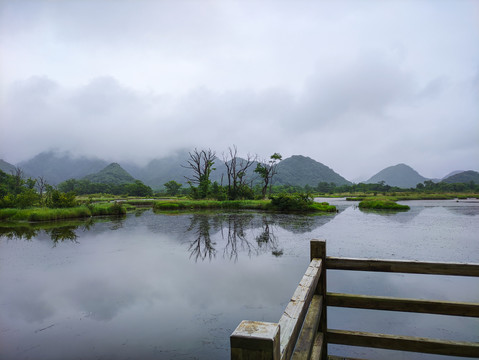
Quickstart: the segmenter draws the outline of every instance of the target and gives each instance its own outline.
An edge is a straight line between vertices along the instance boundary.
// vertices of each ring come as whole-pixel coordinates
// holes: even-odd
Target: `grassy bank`
[[[427,193],[393,193],[389,195],[380,195],[374,196],[370,194],[359,194],[340,196],[342,197],[346,197],[346,200],[351,201],[374,200],[389,200],[393,201],[410,200],[447,200],[456,199],[478,198],[479,195],[475,194],[461,194],[445,193],[441,194]]]
[[[389,200],[364,200],[359,203],[359,208],[364,209],[386,210],[409,210],[410,208],[409,206],[405,205],[397,204],[396,202]]]
[[[158,211],[167,210],[165,211],[178,210],[202,210],[225,209],[243,209],[262,210],[266,210],[270,200],[231,200],[227,201],[205,200],[163,200],[154,202],[153,209]]]
[[[327,203],[317,203],[313,202],[299,206],[284,206],[284,204],[278,204],[270,200],[241,200],[227,201],[205,200],[166,200],[162,201],[158,201],[153,204],[153,209],[157,211],[188,210],[261,210],[268,211],[291,212],[336,212],[336,207],[332,206]]]
[[[0,209],[0,221],[52,221],[64,219],[84,218],[93,216],[112,215],[122,215],[126,214],[126,209],[121,204],[113,203],[107,203],[105,204],[95,204],[86,206],[86,205],[70,208],[59,208],[55,209],[45,208],[17,209]]]

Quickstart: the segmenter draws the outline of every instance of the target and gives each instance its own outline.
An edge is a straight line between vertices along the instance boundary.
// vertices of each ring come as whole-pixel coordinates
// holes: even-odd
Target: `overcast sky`
[[[184,148],[213,148],[219,155],[235,143],[241,154],[252,153],[264,158],[277,151],[285,157],[297,154],[308,156],[323,163],[350,180],[365,179],[387,166],[405,162],[427,177],[441,177],[454,170],[479,170],[479,2],[462,0],[334,1],[124,0],[0,0],[0,157],[13,164],[50,149],[103,158],[108,160],[146,162]]]

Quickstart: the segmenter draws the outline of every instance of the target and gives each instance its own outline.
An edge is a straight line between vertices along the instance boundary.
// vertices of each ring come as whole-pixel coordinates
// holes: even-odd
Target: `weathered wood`
[[[410,312],[424,313],[445,315],[471,317],[479,317],[479,303],[472,303],[445,301],[422,300],[390,297],[386,297],[359,295],[331,293],[327,293],[326,302],[328,306],[356,308]]]
[[[311,352],[313,347],[313,345],[317,332],[321,315],[323,297],[319,295],[314,295],[312,299],[299,336],[293,354],[292,359],[297,360],[305,360],[310,359]]]
[[[305,274],[299,284],[279,321],[280,329],[280,337],[281,359],[290,359],[305,317],[321,274],[322,262],[320,259],[313,259],[307,269]]]
[[[247,360],[251,359],[268,360],[280,360],[280,328],[279,324],[253,321],[242,321],[230,337],[231,355],[231,360]]]
[[[314,239],[310,241],[310,260],[312,260],[316,258],[321,259],[325,258],[326,256],[326,244],[325,240]]]
[[[322,360],[326,360],[328,356],[327,351],[327,314],[326,301],[323,301],[321,315],[320,323],[318,329],[319,332],[323,333],[324,339],[323,343],[322,356]],[[310,243],[310,252],[311,258],[318,258],[322,260],[324,265],[326,260],[326,242],[323,240],[312,239]],[[322,295],[324,300],[326,296],[327,286],[327,275],[326,268],[323,264],[323,266],[320,279],[316,289],[316,294]]]
[[[322,359],[322,355],[324,348],[328,345],[324,343],[324,334],[318,332],[315,337],[312,350],[310,359],[315,360],[317,360]]]
[[[365,347],[380,348],[395,350],[444,355],[479,358],[479,343],[441,340],[415,337],[380,334],[362,332],[339,330],[328,330],[328,343]]]
[[[374,271],[387,272],[410,273],[446,275],[468,276],[479,277],[479,264],[444,263],[391,260],[363,259],[348,258],[326,257],[326,269],[350,270],[363,271]]]

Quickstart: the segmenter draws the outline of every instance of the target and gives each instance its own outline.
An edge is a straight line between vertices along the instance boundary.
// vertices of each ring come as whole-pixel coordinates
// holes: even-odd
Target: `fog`
[[[405,162],[427,177],[442,177],[454,170],[479,170],[479,4],[474,1],[256,1],[61,1],[0,1],[0,157],[13,164],[47,150],[69,151],[74,154],[99,157],[114,161],[133,161],[141,164],[185,148],[208,147],[220,153],[235,144],[242,153],[255,153],[264,158],[277,151],[285,157],[301,154],[322,162],[350,180],[365,179],[387,166]]]

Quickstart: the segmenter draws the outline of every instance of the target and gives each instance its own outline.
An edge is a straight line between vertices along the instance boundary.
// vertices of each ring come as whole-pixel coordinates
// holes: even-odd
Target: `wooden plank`
[[[479,264],[447,263],[421,262],[414,261],[394,260],[362,259],[348,258],[326,257],[326,269],[348,270],[365,271],[395,272],[402,273],[411,273],[428,274],[447,275],[468,276],[479,277]]]
[[[324,334],[319,332],[320,333],[317,333],[315,338],[314,341],[310,359],[314,360],[318,360],[322,359],[323,354],[323,350],[326,348],[327,344],[324,343]]]
[[[468,303],[462,302],[440,301],[384,297],[347,294],[327,293],[326,302],[328,306],[356,308],[397,311],[436,314],[445,315],[471,317],[479,317],[479,303]]]
[[[324,339],[322,353],[322,360],[327,360],[328,355],[327,352],[327,314],[326,301],[323,301],[322,306],[321,316],[320,323],[318,329],[319,332],[323,333]],[[310,245],[310,254],[311,258],[320,258],[325,265],[327,256],[326,251],[326,242],[323,240],[311,240]],[[322,295],[324,300],[325,300],[327,289],[327,274],[324,264],[323,267],[319,281],[316,290],[316,294]]]
[[[323,297],[319,295],[314,295],[312,299],[306,316],[299,336],[293,354],[292,359],[297,360],[305,360],[310,359],[311,352],[313,347],[313,345],[317,332],[321,315]]]
[[[299,285],[295,291],[282,316],[279,321],[280,329],[280,337],[281,359],[290,359],[305,317],[316,288],[321,273],[322,263],[321,259],[313,259],[307,269]]]
[[[340,330],[328,330],[328,343],[355,346],[376,348],[434,354],[466,357],[479,358],[479,343],[452,341],[424,338],[392,335]]]
[[[232,360],[246,360],[250,359],[269,360],[280,360],[280,327],[277,323],[272,323],[252,321],[242,321],[235,330],[230,337],[231,357]]]

